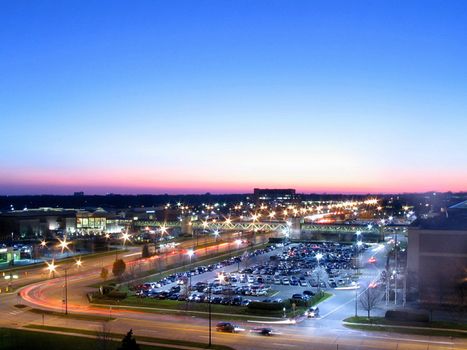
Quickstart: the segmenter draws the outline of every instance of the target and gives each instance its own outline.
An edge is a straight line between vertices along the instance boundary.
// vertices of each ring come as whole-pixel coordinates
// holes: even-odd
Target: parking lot
[[[301,243],[272,245],[264,249],[257,249],[243,254],[214,264],[199,266],[188,271],[172,274],[158,281],[150,281],[135,287],[135,294],[142,298],[165,299],[200,303],[210,301],[214,304],[245,306],[254,301],[278,303],[291,299],[296,300],[307,300],[319,291],[348,286],[356,279],[355,273],[357,257],[366,247],[362,246],[357,253],[355,245],[344,245],[332,242],[322,242],[318,243]]]

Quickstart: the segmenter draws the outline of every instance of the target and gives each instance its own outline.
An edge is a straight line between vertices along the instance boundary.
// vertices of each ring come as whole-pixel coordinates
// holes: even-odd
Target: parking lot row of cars
[[[355,246],[324,242],[322,243],[305,243],[271,246],[265,249],[258,249],[247,254],[231,258],[218,263],[204,266],[199,266],[188,271],[170,275],[158,281],[145,283],[136,287],[136,294],[141,297],[176,300],[191,302],[209,302],[215,304],[242,306],[246,306],[253,301],[279,303],[289,299],[306,301],[320,289],[331,288],[348,285],[352,282],[355,267],[354,260],[359,251],[355,251]],[[229,267],[237,263],[239,267],[251,257],[261,257],[261,262],[244,267],[239,271],[234,267]],[[191,283],[191,278],[213,270],[218,270],[208,278]]]
[[[243,255],[230,258],[217,263],[215,263],[203,266],[198,266],[188,271],[174,273],[164,278],[157,281],[143,283],[132,287],[138,297],[151,297],[161,299],[184,300],[188,298],[187,292],[181,294],[182,286],[186,287],[192,277],[206,273],[217,269],[221,269],[235,264],[239,264],[244,260],[271,252],[278,247],[273,245],[262,249],[257,249],[253,251],[245,253]],[[172,286],[169,290],[168,285],[176,283],[178,286]],[[219,287],[220,283],[214,284],[210,287]],[[167,286],[167,290],[162,290],[166,286]]]

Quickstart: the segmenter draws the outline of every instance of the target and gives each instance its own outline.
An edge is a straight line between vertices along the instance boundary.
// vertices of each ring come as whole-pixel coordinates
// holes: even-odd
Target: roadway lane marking
[[[456,343],[452,342],[435,341],[427,340],[421,340],[405,338],[388,337],[378,336],[370,336],[365,338],[366,339],[370,339],[374,338],[377,339],[394,340],[402,342],[405,341],[412,342],[427,343],[432,344],[449,345],[453,345]]]
[[[128,254],[124,255],[124,257],[128,257],[132,256],[141,255],[141,253],[140,252],[136,253]]]
[[[275,345],[281,347],[295,347],[298,345],[291,344],[277,343],[273,343],[270,345]]]

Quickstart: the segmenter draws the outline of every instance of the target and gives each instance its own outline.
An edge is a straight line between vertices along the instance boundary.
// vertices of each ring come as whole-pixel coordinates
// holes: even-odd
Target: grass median
[[[96,333],[95,339],[91,337],[77,336],[66,334],[58,334],[19,329],[0,328],[0,349],[7,350],[61,350],[65,349],[70,350],[85,350],[102,348],[103,341],[98,339]],[[139,344],[141,350],[173,350],[178,348],[164,346]],[[107,340],[105,349],[110,350],[117,350],[121,345],[121,340],[114,339]],[[118,336],[123,339],[123,334]],[[135,338],[139,341],[140,337]]]
[[[106,316],[91,315],[83,314],[76,314],[70,313],[66,314],[62,312],[60,312],[48,310],[36,309],[34,308],[27,311],[37,314],[39,314],[45,316],[63,317],[66,318],[79,320],[94,321],[102,321],[104,322],[113,320],[116,318],[110,318]]]
[[[208,348],[207,344],[198,342],[182,340],[162,338],[142,336],[136,334],[135,337],[137,341],[159,344],[156,346],[152,346],[144,345],[143,349],[178,349],[174,346],[190,347],[203,349]],[[78,334],[96,337],[100,334],[100,331],[94,330],[62,327],[46,326],[34,324],[24,326],[24,328],[37,330],[41,330],[74,334]],[[210,349],[219,350],[233,350],[231,347],[222,345],[212,344]],[[119,339],[123,338],[123,334],[109,332],[107,336],[115,339]],[[170,345],[170,347],[163,347],[163,345]],[[90,347],[85,349],[90,349],[94,347]]]
[[[195,314],[202,317],[208,317],[208,303],[202,303],[171,300],[164,300],[148,298],[142,298],[134,296],[130,296],[122,300],[118,301],[107,298],[101,299],[95,299],[93,303],[97,306],[101,305],[106,307],[125,308],[125,306],[135,307],[142,311],[154,313],[178,313]],[[211,304],[211,313],[217,315],[229,315],[227,316],[237,315],[240,319],[245,317],[260,318],[267,318],[274,319],[283,318],[284,314],[282,308],[273,310],[272,308],[260,309],[250,308],[246,306],[239,306],[216,304]],[[292,302],[288,302],[284,305],[286,308],[286,317],[294,317],[303,314],[308,307],[318,304],[323,301],[332,296],[332,294],[325,292],[320,297],[316,296],[310,301],[309,306],[300,305],[297,303],[296,307],[292,307]],[[270,305],[278,305],[273,303]]]
[[[373,317],[369,319],[365,317],[349,317],[344,320],[344,325],[349,328],[368,331],[379,331],[432,336],[443,336],[467,338],[467,325],[458,323],[437,321],[423,323],[421,322],[408,322],[388,320],[383,317]]]

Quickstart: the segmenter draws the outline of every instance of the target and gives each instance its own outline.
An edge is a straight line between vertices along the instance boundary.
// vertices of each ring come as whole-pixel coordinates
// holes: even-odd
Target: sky
[[[368,0],[278,1],[270,0],[152,1],[41,1],[5,0],[0,5],[0,194],[70,194],[78,190],[89,194],[120,193],[249,193],[255,187],[295,188],[300,192],[337,193],[382,193],[467,190],[467,1]]]

